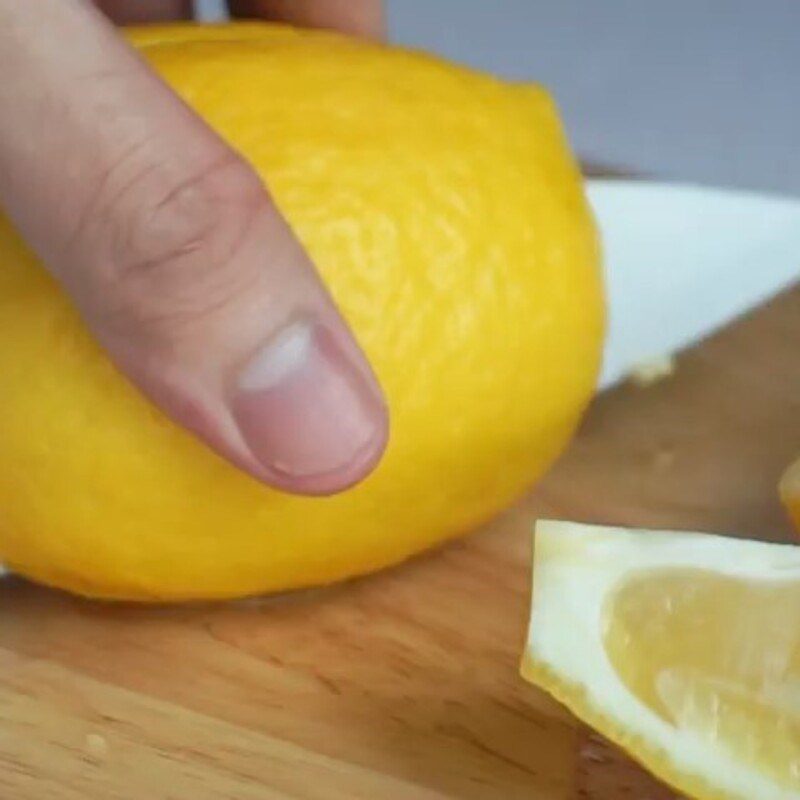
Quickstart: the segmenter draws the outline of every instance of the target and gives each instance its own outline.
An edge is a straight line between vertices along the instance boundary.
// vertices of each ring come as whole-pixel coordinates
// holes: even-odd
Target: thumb
[[[0,48],[0,68],[18,79],[0,86],[0,118],[14,122],[0,129],[0,196],[17,224],[75,300],[96,335],[122,370],[162,409],[234,463],[264,481],[289,491],[317,494],[338,491],[364,477],[378,461],[387,440],[386,412],[379,387],[366,361],[308,259],[252,170],[155,77],[89,4],[65,4],[60,0],[21,4],[0,0],[0,25],[5,40]]]

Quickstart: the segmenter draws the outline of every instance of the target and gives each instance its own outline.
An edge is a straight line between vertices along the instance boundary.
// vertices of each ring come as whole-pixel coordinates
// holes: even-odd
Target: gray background
[[[800,0],[501,0],[387,0],[390,34],[394,41],[431,50],[513,79],[537,79],[550,87],[560,105],[574,146],[586,159],[662,177],[800,195]],[[218,0],[199,0],[205,14],[215,15]]]

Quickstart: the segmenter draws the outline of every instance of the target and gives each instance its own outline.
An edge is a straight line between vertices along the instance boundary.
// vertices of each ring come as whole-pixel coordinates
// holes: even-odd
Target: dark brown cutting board
[[[650,389],[623,387],[597,400],[570,451],[530,497],[480,533],[383,574],[337,587],[259,602],[159,609],[92,604],[11,579],[0,586],[0,798],[11,800],[262,800],[273,798],[438,798],[556,800],[661,800],[672,797],[617,751],[599,741],[556,704],[517,676],[528,614],[530,529],[537,515],[631,525],[705,529],[786,541],[792,536],[774,489],[782,469],[800,450],[800,291],[795,289],[678,360],[677,374]]]

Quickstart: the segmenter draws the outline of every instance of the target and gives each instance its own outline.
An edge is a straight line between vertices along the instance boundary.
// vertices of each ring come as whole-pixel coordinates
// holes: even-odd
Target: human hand
[[[190,4],[181,0],[0,0],[0,203],[50,271],[71,296],[92,331],[122,372],[171,418],[194,433],[224,457],[262,481],[291,492],[316,494],[340,491],[368,474],[381,456],[388,436],[387,412],[377,380],[312,265],[252,169],[207,126],[143,63],[110,23],[178,18],[187,14]],[[382,12],[378,0],[230,0],[231,12],[381,36]]]

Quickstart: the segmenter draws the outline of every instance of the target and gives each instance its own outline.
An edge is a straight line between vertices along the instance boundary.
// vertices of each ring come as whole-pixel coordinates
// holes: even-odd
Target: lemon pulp
[[[617,589],[610,599],[605,614],[604,645],[613,666],[629,690],[675,728],[690,732],[772,779],[787,790],[800,791],[800,582],[747,581],[703,570],[663,569],[637,575]]]

